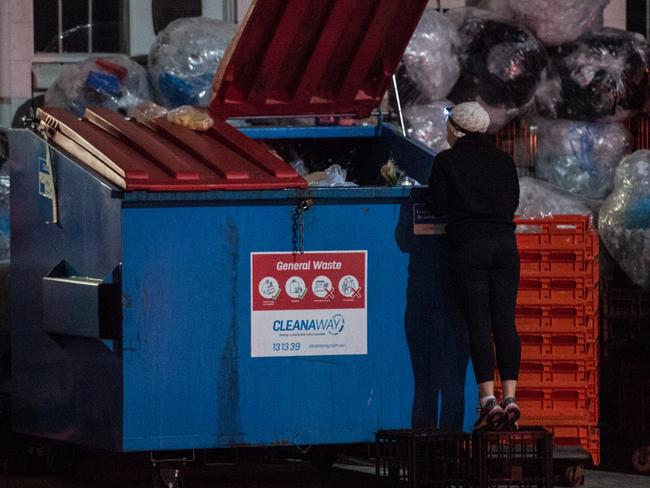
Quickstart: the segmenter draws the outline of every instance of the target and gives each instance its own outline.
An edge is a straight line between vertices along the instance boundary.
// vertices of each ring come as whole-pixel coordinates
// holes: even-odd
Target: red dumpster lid
[[[255,0],[242,24],[239,32],[226,54],[213,82],[213,98],[210,110],[220,118],[235,117],[346,114],[366,117],[379,105],[392,75],[396,70],[406,47],[427,4],[426,0]]]
[[[247,137],[223,121],[216,120],[211,129],[201,133],[170,123],[164,118],[155,119],[146,126],[132,120],[126,119],[116,112],[101,108],[87,109],[83,119],[79,119],[63,108],[38,108],[37,116],[50,130],[50,136],[53,142],[124,190],[181,191],[214,190],[236,190],[306,188],[306,182],[285,162],[273,154],[260,143]]]

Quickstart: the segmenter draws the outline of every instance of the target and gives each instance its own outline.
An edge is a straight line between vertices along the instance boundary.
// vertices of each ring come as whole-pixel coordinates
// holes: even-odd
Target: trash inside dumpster
[[[427,1],[332,2],[256,2],[219,69],[209,111],[214,123],[207,131],[194,131],[159,117],[139,123],[102,108],[88,109],[81,120],[61,109],[41,108],[39,133],[16,131],[11,134],[12,184],[12,241],[13,427],[20,432],[109,450],[144,451],[238,446],[370,442],[377,430],[416,426],[470,427],[475,392],[465,338],[446,283],[446,239],[422,209],[417,186],[383,186],[380,168],[390,160],[412,179],[426,182],[434,154],[380,121],[346,126],[247,127],[239,131],[225,121],[227,117],[368,116],[378,105]],[[338,147],[342,143],[356,144],[355,187],[308,188],[305,179],[268,148],[279,143]]]

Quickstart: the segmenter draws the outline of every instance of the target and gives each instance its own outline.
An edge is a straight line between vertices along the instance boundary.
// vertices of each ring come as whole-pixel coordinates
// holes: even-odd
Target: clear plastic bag
[[[524,218],[546,218],[558,215],[586,215],[593,217],[600,202],[590,201],[572,194],[541,180],[530,177],[522,177],[519,179],[520,191],[519,205],[515,215]],[[522,230],[518,226],[518,231]]]
[[[346,181],[347,174],[345,169],[343,169],[339,164],[335,164],[322,171],[313,172],[304,176],[305,180],[307,181],[309,186],[320,187],[347,186],[357,186],[355,183]]]
[[[551,56],[562,83],[562,100],[558,100],[560,116],[567,119],[609,122],[626,120],[642,109],[647,93],[649,78],[647,70],[649,46],[641,34],[608,28],[598,32],[589,33],[575,42],[550,50]]]
[[[614,179],[616,168],[624,156],[632,151],[632,135],[622,123],[597,123],[563,120],[538,119],[536,123],[537,143],[537,170],[540,178],[571,192],[593,199],[603,199],[614,189]]]
[[[182,18],[172,21],[158,35],[149,53],[148,66],[149,75],[154,87],[157,102],[167,107],[176,107],[184,105],[207,106],[211,98],[211,83],[228,46],[236,33],[237,25],[214,19],[196,17],[194,18]]]
[[[403,97],[404,105],[425,103],[444,99],[451,90],[458,78],[460,69],[457,57],[457,50],[460,45],[460,40],[455,26],[442,14],[433,8],[427,8],[424,13],[404,53],[403,59],[404,75],[399,81],[400,95],[402,95],[403,88],[407,90]],[[409,85],[408,80],[414,85]],[[412,91],[408,92],[409,86]]]
[[[65,66],[57,79],[45,93],[44,105],[54,107],[62,107],[74,112],[78,117],[82,117],[87,107],[103,107],[126,114],[136,105],[151,98],[151,92],[146,70],[141,66],[123,54],[105,57],[91,57],[82,62]]]
[[[183,126],[196,131],[207,131],[215,123],[208,113],[190,106],[181,106],[169,111],[166,116],[168,121],[175,124]]]
[[[408,136],[420,141],[438,152],[450,148],[447,139],[447,116],[444,109],[454,104],[447,100],[443,100],[424,105],[414,105],[406,107],[403,111],[403,114],[408,127],[407,132]]]
[[[165,117],[169,111],[166,108],[162,107],[151,101],[146,100],[136,105],[129,111],[129,116],[136,119],[139,122],[144,124],[159,117]]]
[[[495,132],[512,119],[524,115],[534,107],[535,96],[540,84],[546,80],[553,69],[545,49],[528,30],[491,12],[470,7],[449,10],[445,15],[457,26],[462,43],[459,55],[461,70],[458,81],[450,93],[448,98],[457,103],[473,100],[479,101],[489,113],[492,121],[489,132]]]
[[[612,256],[633,282],[644,288],[650,288],[650,150],[640,150],[626,157],[616,170],[615,188],[603,204],[599,215],[598,228],[603,242]]]
[[[469,3],[480,8],[486,9],[509,18],[531,30],[536,37],[546,46],[555,46],[574,41],[586,33],[603,29],[603,13],[610,0],[525,0],[477,0]]]

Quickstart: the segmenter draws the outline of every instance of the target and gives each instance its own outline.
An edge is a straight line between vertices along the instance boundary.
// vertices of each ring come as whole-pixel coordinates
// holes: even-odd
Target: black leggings
[[[495,347],[501,380],[514,380],[518,378],[521,354],[521,344],[515,325],[515,306],[519,280],[520,264],[514,233],[489,237],[483,237],[463,242],[450,244],[449,265],[455,296],[468,327],[470,339],[470,351],[477,382],[493,381],[494,373],[494,360],[493,343]]]

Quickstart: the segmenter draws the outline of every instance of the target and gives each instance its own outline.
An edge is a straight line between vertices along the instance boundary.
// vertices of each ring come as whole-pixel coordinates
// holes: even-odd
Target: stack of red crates
[[[522,345],[522,360],[516,400],[522,409],[521,425],[544,426],[553,432],[555,445],[579,445],[591,454],[593,462],[596,466],[600,462],[599,409],[599,323],[598,314],[599,294],[598,235],[587,216],[561,216],[546,218],[517,220],[517,240],[521,261],[521,275],[516,314],[516,322]]]

